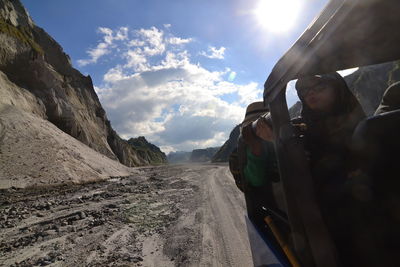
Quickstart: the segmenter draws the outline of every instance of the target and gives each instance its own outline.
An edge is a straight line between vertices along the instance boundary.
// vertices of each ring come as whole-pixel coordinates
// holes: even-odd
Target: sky
[[[145,136],[148,141],[158,146],[166,153],[173,151],[189,151],[193,149],[220,146],[228,139],[230,131],[243,120],[246,106],[255,101],[262,101],[263,85],[274,65],[296,40],[326,4],[326,0],[120,0],[21,0],[37,25],[45,29],[64,49],[71,58],[73,66],[84,74],[91,76],[98,96],[112,126],[122,138]],[[289,106],[298,101],[291,82],[286,93]]]

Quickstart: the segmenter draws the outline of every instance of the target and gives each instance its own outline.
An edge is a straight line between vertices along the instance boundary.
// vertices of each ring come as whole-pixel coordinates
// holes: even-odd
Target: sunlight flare
[[[254,12],[258,22],[261,26],[265,28],[269,31],[278,33],[287,31],[291,29],[294,25],[298,17],[301,7],[300,0],[260,0]]]

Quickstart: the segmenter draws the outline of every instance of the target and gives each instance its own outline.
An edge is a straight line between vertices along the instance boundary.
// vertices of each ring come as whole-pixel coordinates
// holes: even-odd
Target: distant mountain
[[[190,160],[191,152],[182,151],[178,151],[176,152],[170,152],[167,156],[168,163],[183,163],[190,162]]]
[[[142,158],[151,164],[163,164],[167,163],[167,158],[164,152],[161,151],[160,148],[150,143],[146,140],[144,136],[141,136],[137,138],[132,138],[128,140],[128,144],[132,146],[134,149],[139,155]]]
[[[190,159],[191,162],[204,162],[211,161],[211,160],[215,154],[220,148],[221,147],[209,147],[211,148],[201,149],[196,149],[192,151]]]
[[[172,152],[167,155],[168,162],[171,163],[178,163],[199,162],[204,162],[211,161],[212,158],[215,154],[220,148],[221,147],[210,147],[212,148],[200,149],[195,149],[191,152],[182,151]]]
[[[234,127],[234,128],[231,132],[229,138],[215,154],[212,159],[212,162],[227,162],[230,154],[236,148],[238,139],[240,134],[240,125],[238,125]]]

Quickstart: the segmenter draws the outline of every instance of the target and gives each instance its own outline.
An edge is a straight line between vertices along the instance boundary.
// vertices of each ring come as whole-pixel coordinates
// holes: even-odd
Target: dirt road
[[[176,266],[252,266],[252,261],[244,218],[245,213],[243,196],[236,188],[226,166],[218,165],[179,165],[142,168],[139,174],[127,177],[116,177],[110,180],[92,184],[51,187],[44,187],[40,189],[16,189],[2,190],[0,198],[0,266],[7,266]]]

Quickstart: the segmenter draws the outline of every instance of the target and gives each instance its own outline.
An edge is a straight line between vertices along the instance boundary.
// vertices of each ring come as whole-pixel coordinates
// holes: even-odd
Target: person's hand
[[[254,132],[252,128],[252,123],[250,123],[243,127],[242,126],[241,132],[243,140],[245,143],[250,149],[252,153],[253,154],[258,156],[262,154],[262,147],[261,140]]]
[[[254,122],[255,124],[255,132],[257,136],[266,141],[273,141],[274,138],[272,129],[268,124],[265,119],[261,118],[259,118]]]

